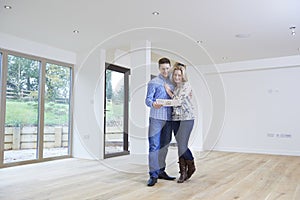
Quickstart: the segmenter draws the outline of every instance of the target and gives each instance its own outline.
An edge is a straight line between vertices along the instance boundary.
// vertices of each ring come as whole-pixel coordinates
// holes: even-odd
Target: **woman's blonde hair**
[[[188,80],[186,72],[186,65],[182,64],[183,63],[176,62],[172,68],[171,70],[172,72],[172,79],[173,83],[174,81],[173,79],[175,70],[180,70],[182,75],[182,82],[187,82]]]

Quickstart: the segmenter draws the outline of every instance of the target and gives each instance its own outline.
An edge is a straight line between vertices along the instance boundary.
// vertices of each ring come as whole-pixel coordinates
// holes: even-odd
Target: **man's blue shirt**
[[[166,120],[172,120],[172,115],[171,117],[172,111],[172,107],[162,107],[159,109],[155,109],[152,104],[157,100],[155,99],[170,99],[170,98],[165,89],[164,84],[167,83],[170,87],[172,91],[174,89],[174,85],[172,83],[169,78],[164,78],[160,73],[158,76],[151,80],[149,82],[147,86],[147,93],[146,97],[145,102],[148,107],[150,107],[150,117],[155,119]]]

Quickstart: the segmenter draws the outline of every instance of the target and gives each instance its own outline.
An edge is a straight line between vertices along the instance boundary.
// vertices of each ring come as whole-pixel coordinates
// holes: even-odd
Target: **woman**
[[[172,80],[176,86],[173,92],[168,85],[165,85],[165,89],[170,97],[179,101],[180,106],[174,106],[173,108],[172,117],[174,129],[174,132],[178,147],[179,164],[180,172],[180,176],[177,182],[182,184],[186,180],[190,178],[195,171],[196,170],[192,153],[188,147],[188,143],[191,132],[193,128],[194,122],[194,117],[193,106],[191,101],[192,93],[191,85],[187,82],[187,78],[185,70],[186,66],[180,63],[175,63],[175,64],[172,70]]]

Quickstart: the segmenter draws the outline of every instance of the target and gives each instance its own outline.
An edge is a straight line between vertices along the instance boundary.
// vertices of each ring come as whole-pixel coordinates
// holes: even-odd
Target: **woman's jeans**
[[[168,148],[172,138],[172,121],[158,120],[159,119],[150,118],[149,121],[149,130],[148,134],[149,146],[149,173],[150,177],[152,177],[157,178],[159,174],[163,172],[164,171],[166,166],[166,162],[165,162],[168,150]]]
[[[179,158],[183,158],[186,160],[192,160],[194,159],[192,154],[189,148],[188,147],[188,143],[190,136],[192,130],[194,125],[194,120],[184,120],[180,121],[173,121],[173,125],[174,133],[177,143],[178,147],[178,156]]]

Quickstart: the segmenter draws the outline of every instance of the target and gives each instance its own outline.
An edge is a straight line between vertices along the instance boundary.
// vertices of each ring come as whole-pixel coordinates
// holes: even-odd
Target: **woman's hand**
[[[164,84],[165,89],[168,95],[172,98],[174,97],[174,95],[169,85],[168,84]]]
[[[171,91],[171,89],[169,85],[168,84],[164,84],[165,89],[167,92],[167,93]]]

